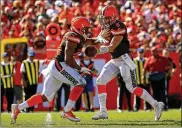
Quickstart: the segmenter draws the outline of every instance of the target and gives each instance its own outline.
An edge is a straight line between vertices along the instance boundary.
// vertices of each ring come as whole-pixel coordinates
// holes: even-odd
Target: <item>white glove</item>
[[[110,41],[108,41],[104,38],[102,36],[98,36],[96,41],[94,42],[97,43],[101,43],[106,44]]]
[[[84,72],[84,73],[88,74],[92,74],[90,73],[91,71],[91,70],[85,67],[82,67],[80,71],[80,72]]]

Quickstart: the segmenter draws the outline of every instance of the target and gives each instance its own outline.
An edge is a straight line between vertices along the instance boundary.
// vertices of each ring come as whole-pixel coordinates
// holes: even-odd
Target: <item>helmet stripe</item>
[[[112,35],[121,35],[125,34],[126,30],[125,29],[121,29],[119,30],[111,30]]]
[[[67,39],[68,40],[76,43],[80,43],[80,39],[76,37],[72,36],[68,36]]]
[[[106,6],[102,9],[101,14],[103,16],[104,16],[104,12],[108,6]]]

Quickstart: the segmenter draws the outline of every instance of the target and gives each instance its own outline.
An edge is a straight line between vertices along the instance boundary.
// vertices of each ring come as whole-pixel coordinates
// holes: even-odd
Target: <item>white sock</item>
[[[22,110],[29,107],[27,101],[24,101],[24,102],[18,105],[18,107],[19,111],[23,111]]]
[[[65,107],[64,108],[65,113],[66,112],[70,111],[73,107],[75,103],[76,102],[69,99],[68,100],[68,101]]]
[[[106,100],[107,94],[105,93],[100,94],[98,95],[100,107],[100,111],[103,112],[103,111],[107,111],[106,104]]]
[[[155,108],[158,102],[144,89],[143,90],[143,94],[142,92],[141,98],[148,102],[153,108]]]

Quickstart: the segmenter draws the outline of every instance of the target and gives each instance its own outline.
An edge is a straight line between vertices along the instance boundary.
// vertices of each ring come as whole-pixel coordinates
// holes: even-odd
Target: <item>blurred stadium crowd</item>
[[[96,37],[99,33],[101,29],[99,22],[99,10],[106,5],[113,4],[118,8],[119,16],[120,20],[125,23],[127,28],[127,32],[129,37],[130,45],[131,52],[136,52],[139,47],[148,50],[154,46],[160,50],[165,49],[174,52],[182,40],[182,30],[181,32],[182,24],[182,4],[181,0],[1,0],[1,4],[2,8],[1,13],[1,17],[2,39],[27,37],[28,41],[28,48],[31,47],[35,48],[40,47],[46,47],[46,43],[36,45],[37,40],[45,41],[51,38],[47,35],[46,30],[47,25],[53,22],[59,24],[61,30],[61,34],[55,39],[60,41],[64,35],[70,28],[72,18],[78,16],[85,16],[90,19],[93,30],[93,37]],[[10,54],[16,56],[17,53],[12,53]],[[22,50],[22,47],[17,48]]]
[[[162,49],[166,47],[173,51],[175,50],[175,46],[180,42],[181,36],[182,19],[181,0],[135,0],[131,1],[121,0],[108,1],[104,0],[63,0],[65,1],[57,0],[18,0],[1,0],[2,7],[2,11],[1,26],[3,30],[2,33],[3,33],[2,38],[23,37],[27,37],[29,40],[29,46],[36,47],[33,42],[38,38],[44,38],[45,40],[46,34],[45,29],[47,25],[51,22],[55,22],[59,24],[61,28],[61,33],[60,38],[69,30],[71,19],[76,16],[86,16],[91,20],[93,28],[94,34],[93,36],[97,36],[100,30],[99,19],[98,14],[100,9],[105,5],[110,4],[114,4],[118,8],[120,20],[126,24],[130,42],[131,49],[135,49],[141,46],[145,48],[149,48],[155,46]]]

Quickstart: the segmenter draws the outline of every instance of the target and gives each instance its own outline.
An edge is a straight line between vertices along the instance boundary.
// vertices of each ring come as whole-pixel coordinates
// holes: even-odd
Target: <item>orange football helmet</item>
[[[79,34],[85,38],[87,38],[92,33],[91,30],[91,25],[89,20],[85,17],[77,17],[73,19],[71,25],[71,30]]]
[[[101,9],[100,16],[100,22],[101,26],[106,27],[107,28],[111,26],[109,25],[112,25],[116,20],[118,16],[118,11],[116,7],[112,5],[107,5],[109,6],[106,6]]]

